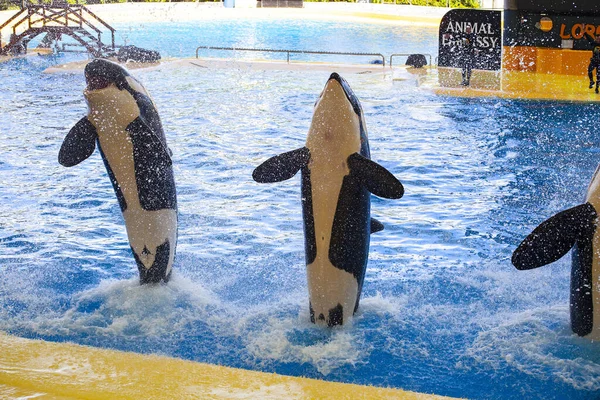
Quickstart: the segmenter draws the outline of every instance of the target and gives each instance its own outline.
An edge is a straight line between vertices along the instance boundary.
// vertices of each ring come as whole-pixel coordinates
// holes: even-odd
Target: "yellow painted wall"
[[[503,69],[507,71],[521,71],[551,74],[572,75],[578,75],[587,76],[587,69],[591,55],[591,51],[548,48],[542,48],[523,46],[510,47],[506,46],[503,49]]]

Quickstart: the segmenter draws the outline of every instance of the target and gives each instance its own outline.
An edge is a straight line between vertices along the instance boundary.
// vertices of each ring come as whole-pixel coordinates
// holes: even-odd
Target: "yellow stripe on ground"
[[[66,343],[57,343],[20,338],[0,333],[0,398],[85,399],[284,399],[443,399],[443,397],[391,389],[339,383],[224,367],[187,361],[156,355],[146,355],[102,349]]]

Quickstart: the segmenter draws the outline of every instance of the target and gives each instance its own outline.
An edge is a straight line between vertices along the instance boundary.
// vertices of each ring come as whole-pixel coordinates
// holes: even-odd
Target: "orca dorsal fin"
[[[310,158],[310,151],[306,146],[298,149],[275,156],[270,158],[257,167],[253,172],[252,176],[255,181],[261,183],[271,183],[284,181],[293,177],[299,170],[307,165]]]
[[[66,167],[70,167],[78,164],[89,157],[94,152],[96,144],[97,134],[96,130],[93,124],[89,121],[87,117],[84,117],[80,120],[79,120],[66,136],[59,151],[58,160],[60,164]]]
[[[371,193],[379,197],[391,199],[398,199],[402,197],[404,193],[404,188],[400,181],[390,172],[382,166],[371,160],[357,153],[354,153],[348,157],[348,165],[350,169],[350,174],[358,178],[363,186]]]
[[[550,218],[538,226],[530,235],[525,238],[513,253],[511,262],[518,270],[527,270],[540,267],[556,261],[565,255],[576,243],[580,239],[593,234],[597,216],[596,209],[589,203],[585,203],[561,212]]]
[[[374,233],[384,230],[384,226],[381,222],[374,218],[371,218],[370,225],[370,232],[371,234]]]

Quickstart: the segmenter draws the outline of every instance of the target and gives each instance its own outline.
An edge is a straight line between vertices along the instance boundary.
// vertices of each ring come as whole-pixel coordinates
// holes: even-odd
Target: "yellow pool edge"
[[[474,70],[471,79],[471,85],[466,87],[461,85],[461,71],[457,68],[434,68],[433,73],[429,73],[419,81],[419,85],[422,89],[431,91],[437,95],[472,98],[492,98],[532,100],[563,102],[588,103],[600,102],[600,94],[595,93],[594,89],[589,89],[589,80],[585,71],[578,75],[557,74],[547,73],[515,71],[484,71]]]
[[[281,375],[194,362],[158,355],[149,355],[90,347],[68,343],[58,343],[21,338],[0,332],[0,398],[81,399],[138,399],[142,398],[165,399],[363,399],[441,400],[450,398],[433,395],[404,391],[399,389],[365,386]]]

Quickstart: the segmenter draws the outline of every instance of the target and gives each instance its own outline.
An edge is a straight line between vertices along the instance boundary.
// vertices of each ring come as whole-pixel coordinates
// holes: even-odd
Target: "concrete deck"
[[[168,357],[107,350],[67,343],[55,343],[14,337],[0,332],[0,348],[9,350],[0,352],[0,398],[89,399],[199,399],[345,399],[359,398],[364,399],[440,400],[449,398],[393,389],[332,382],[239,369],[187,361]]]

